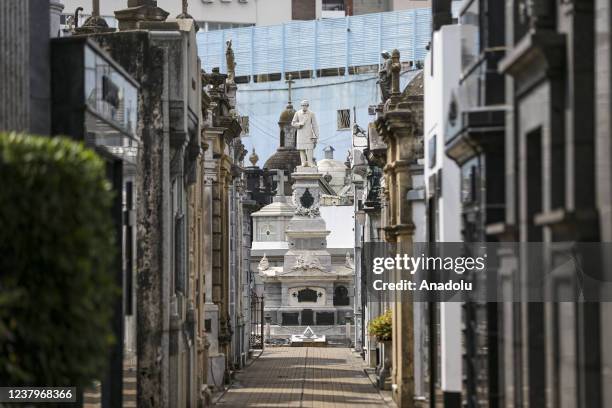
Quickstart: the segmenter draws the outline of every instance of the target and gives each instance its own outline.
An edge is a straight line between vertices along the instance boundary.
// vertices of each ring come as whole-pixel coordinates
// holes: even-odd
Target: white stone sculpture
[[[292,268],[293,270],[306,269],[307,269],[307,266],[305,257],[301,255],[300,255],[296,257],[296,262],[294,266]]]
[[[258,268],[259,271],[265,271],[269,269],[269,262],[266,256],[266,254],[264,254],[263,258],[260,260]]]
[[[305,99],[301,104],[302,109],[296,112],[292,121],[292,126],[297,129],[296,146],[297,150],[299,150],[301,159],[301,165],[304,167],[309,167],[314,166],[313,155],[319,136],[319,128],[315,113],[309,110],[309,102]]]
[[[314,270],[325,271],[325,269],[321,263],[318,257],[313,255],[298,255],[296,258],[296,262],[292,269],[293,270],[305,270],[303,271]]]
[[[316,257],[312,257],[310,262],[308,266],[309,269],[312,269],[324,271],[324,268],[321,263],[318,257],[314,256]]]
[[[345,266],[348,268],[353,269],[354,267],[353,261],[350,253],[348,252],[347,252],[345,260]]]

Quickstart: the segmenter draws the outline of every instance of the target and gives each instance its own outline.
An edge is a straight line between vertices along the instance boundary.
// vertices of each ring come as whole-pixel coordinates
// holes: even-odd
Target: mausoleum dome
[[[331,179],[327,182],[337,193],[344,187],[347,168],[346,163],[333,159],[333,147],[330,146],[324,149],[325,154],[325,158],[317,161],[317,167],[318,171],[327,181],[331,175]]]
[[[263,167],[269,170],[284,170],[288,176],[295,171],[296,167],[300,165],[301,161],[299,151],[293,148],[280,147],[273,155],[269,157],[265,163]]]

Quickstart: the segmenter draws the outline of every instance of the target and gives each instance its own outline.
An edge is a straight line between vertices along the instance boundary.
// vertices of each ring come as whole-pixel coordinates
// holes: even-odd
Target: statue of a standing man
[[[301,161],[303,167],[307,167],[314,166],[313,157],[313,152],[319,137],[319,127],[314,113],[309,110],[309,102],[305,99],[301,104],[302,109],[296,112],[292,121],[292,126],[297,129],[296,146],[300,153]]]

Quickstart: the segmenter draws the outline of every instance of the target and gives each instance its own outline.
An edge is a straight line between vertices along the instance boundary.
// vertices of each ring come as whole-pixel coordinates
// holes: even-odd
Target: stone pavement
[[[348,348],[270,347],[249,367],[237,375],[234,384],[219,400],[216,405],[220,408],[269,407],[341,408],[349,407],[370,408],[387,406],[362,369],[360,359],[356,358]]]

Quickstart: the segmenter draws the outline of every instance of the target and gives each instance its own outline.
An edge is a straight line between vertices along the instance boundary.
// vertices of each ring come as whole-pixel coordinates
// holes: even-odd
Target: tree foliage
[[[2,183],[0,187],[0,383],[4,385],[83,386],[95,378],[101,378],[106,365],[108,349],[114,340],[111,329],[112,303],[118,292],[112,278],[115,239],[111,214],[112,192],[106,179],[104,162],[92,151],[77,143],[64,138],[50,138],[0,133],[0,172]]]

